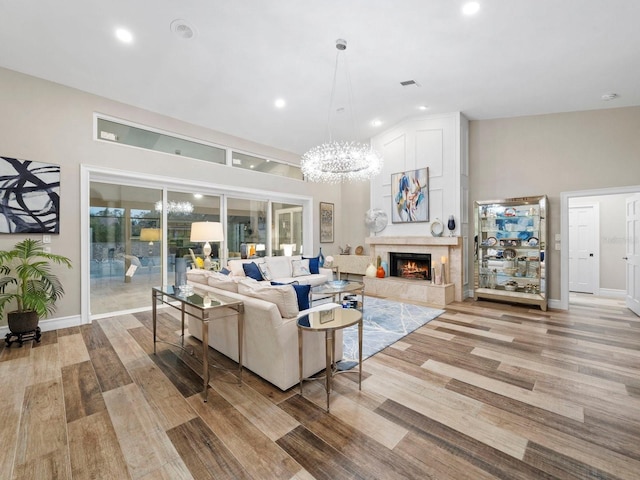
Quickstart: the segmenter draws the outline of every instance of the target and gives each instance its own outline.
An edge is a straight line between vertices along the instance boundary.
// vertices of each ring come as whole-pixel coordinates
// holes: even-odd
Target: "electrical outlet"
[[[46,253],[51,253],[51,247],[47,246],[48,247],[44,247],[43,250]]]
[[[51,235],[43,235],[42,240],[43,243],[46,244],[50,244],[51,242]]]
[[[555,243],[555,250],[559,251],[561,250],[561,246],[560,242],[556,242],[558,243]]]

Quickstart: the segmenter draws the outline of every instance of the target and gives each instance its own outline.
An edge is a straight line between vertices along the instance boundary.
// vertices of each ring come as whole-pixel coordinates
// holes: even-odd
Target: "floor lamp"
[[[210,260],[211,250],[210,241],[215,242],[222,242],[224,239],[222,224],[218,222],[195,222],[191,224],[191,229],[190,242],[205,242],[203,246],[204,264],[204,268],[208,271],[211,267],[211,258]]]

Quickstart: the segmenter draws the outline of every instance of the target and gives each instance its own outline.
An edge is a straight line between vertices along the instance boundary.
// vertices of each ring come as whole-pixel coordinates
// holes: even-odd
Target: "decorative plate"
[[[497,239],[494,237],[488,237],[483,243],[483,245],[490,246],[495,246],[497,243]]]
[[[539,243],[539,239],[536,237],[530,237],[526,242],[527,246],[538,246]]]
[[[515,208],[506,208],[504,212],[504,216],[511,217],[516,216],[516,212]]]
[[[355,250],[355,254],[358,255],[362,255],[364,250],[362,246],[357,246]]]
[[[435,220],[431,222],[431,224],[430,228],[432,236],[437,237],[443,236],[442,235],[444,231],[444,226],[443,224],[440,220],[436,218]]]
[[[503,252],[503,258],[510,260],[516,258],[517,254],[516,250],[512,248],[505,248]]]

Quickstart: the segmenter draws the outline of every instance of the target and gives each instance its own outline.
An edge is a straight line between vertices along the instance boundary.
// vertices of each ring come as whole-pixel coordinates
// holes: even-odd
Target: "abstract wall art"
[[[334,204],[332,203],[320,202],[319,206],[320,228],[320,243],[332,243],[334,240]]]
[[[397,173],[391,175],[392,211],[392,223],[429,222],[428,167],[419,169]]]
[[[60,166],[56,165],[7,157],[0,157],[0,233],[59,233],[60,213],[59,193],[60,187]]]

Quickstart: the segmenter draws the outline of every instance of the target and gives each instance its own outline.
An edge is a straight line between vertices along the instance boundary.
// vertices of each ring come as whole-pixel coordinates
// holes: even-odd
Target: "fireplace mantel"
[[[389,252],[410,253],[431,253],[433,262],[440,263],[442,257],[446,257],[446,282],[453,284],[455,289],[455,301],[462,301],[463,272],[462,255],[462,237],[456,236],[437,237],[429,236],[375,236],[365,238],[366,244],[370,246],[370,256],[375,258],[379,255],[382,260],[389,261]]]

